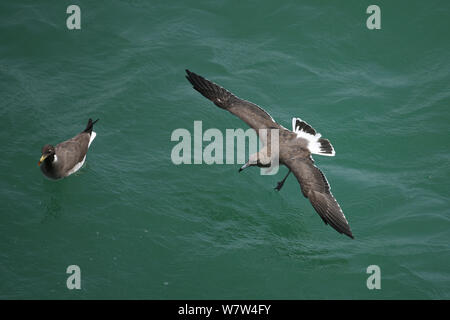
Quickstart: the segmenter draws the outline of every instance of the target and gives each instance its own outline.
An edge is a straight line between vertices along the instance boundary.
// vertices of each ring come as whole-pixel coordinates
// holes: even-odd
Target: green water
[[[366,9],[373,1],[148,1],[2,1],[0,5],[0,121],[1,126],[0,195],[0,299],[117,299],[202,299],[206,298],[323,299],[437,299],[450,298],[449,119],[450,85],[450,5],[448,1],[375,1],[381,8],[381,30],[366,29]],[[239,165],[174,165],[171,161],[171,133],[179,127],[193,131],[193,121],[202,120],[204,129],[248,128],[241,120],[218,108],[194,91],[184,77],[185,67],[211,79],[240,96],[261,105],[282,125],[290,127],[292,117],[302,117],[333,143],[337,157],[315,157],[316,164],[324,171],[356,237],[353,241],[325,225],[302,194],[295,179],[290,176],[280,194],[272,190],[287,170],[283,167],[276,176],[262,176],[255,167],[238,175]],[[85,166],[78,173],[58,182],[45,179],[37,165],[42,145],[66,140],[83,129],[88,118],[101,118],[95,128],[97,136],[90,149]],[[81,30],[66,29],[66,7],[77,3],[81,9]],[[66,267],[77,264],[81,269],[81,290],[66,289]],[[367,266],[378,265],[381,269],[381,290],[367,290]]]

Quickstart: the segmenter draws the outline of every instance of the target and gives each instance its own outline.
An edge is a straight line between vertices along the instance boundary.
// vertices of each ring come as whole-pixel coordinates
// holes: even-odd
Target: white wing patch
[[[86,159],[86,155],[85,155],[82,161],[76,164],[73,168],[68,171],[66,176],[68,176],[78,171],[83,165]],[[92,131],[90,138],[89,144],[88,145],[88,149],[90,145],[95,138],[96,136],[96,132]]]
[[[68,171],[66,176],[68,176],[78,171],[83,165],[85,161],[86,157],[87,156],[85,156],[82,161],[76,164],[72,169]]]
[[[95,138],[96,136],[96,132],[92,131],[91,133],[90,140],[88,146],[89,149],[90,145]]]
[[[296,133],[298,138],[302,138],[308,141],[308,148],[311,153],[326,156],[335,156],[335,151],[333,147],[329,141],[325,139],[321,139],[321,134],[316,132],[313,128],[312,132],[313,131],[317,133],[314,135],[308,132],[302,131],[297,125],[296,127],[297,120],[306,124],[310,127],[306,122],[299,118],[292,118],[292,124],[293,132]],[[328,151],[323,150],[327,147]],[[329,151],[330,149],[331,147],[331,151]]]

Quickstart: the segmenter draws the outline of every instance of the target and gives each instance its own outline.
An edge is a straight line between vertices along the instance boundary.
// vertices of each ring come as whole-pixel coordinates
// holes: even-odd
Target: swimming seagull
[[[93,130],[93,125],[99,120],[93,121],[89,119],[86,129],[74,137],[55,146],[47,144],[42,149],[42,155],[38,163],[44,175],[51,179],[60,179],[68,176],[79,170],[85,162],[87,152],[90,145],[97,135]]]
[[[311,153],[326,156],[335,156],[335,151],[329,140],[322,138],[320,134],[307,123],[299,118],[292,118],[292,132],[278,124],[267,112],[255,104],[239,98],[230,92],[216,84],[186,69],[188,80],[196,90],[219,107],[228,111],[238,117],[245,122],[258,133],[260,129],[279,129],[279,163],[285,165],[289,170],[283,180],[279,182],[275,189],[280,191],[290,173],[294,174],[298,181],[303,195],[310,200],[312,205],[324,222],[340,232],[354,239],[350,227],[342,210],[330,190],[330,186],[325,176],[319,168],[315,166]],[[239,171],[251,166],[270,167],[272,156],[265,150],[270,150],[270,143],[271,139],[260,136],[265,146],[262,150],[250,156],[248,162],[241,167]]]

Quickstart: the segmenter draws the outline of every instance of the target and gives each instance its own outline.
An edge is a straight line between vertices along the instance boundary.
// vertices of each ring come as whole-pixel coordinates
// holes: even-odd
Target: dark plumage
[[[339,232],[353,238],[350,227],[338,203],[332,194],[327,180],[323,173],[314,164],[311,153],[333,156],[334,150],[329,140],[321,138],[319,134],[310,125],[298,118],[293,118],[293,132],[280,125],[265,111],[257,105],[239,98],[220,86],[186,69],[188,80],[197,91],[220,107],[237,116],[258,132],[259,129],[279,129],[279,163],[288,167],[289,171],[285,178],[279,183],[276,189],[280,190],[289,174],[293,172],[299,183],[304,196],[309,199],[312,205],[324,222]],[[264,154],[258,153],[249,157],[259,161],[247,162],[240,170],[253,165],[261,167],[270,163],[271,159],[264,159],[260,161]],[[269,138],[260,137],[267,146],[270,142]]]
[[[86,154],[91,143],[97,134],[93,130],[93,126],[98,120],[93,122],[90,118],[87,125],[83,131],[74,137],[66,141],[60,143],[54,147],[51,145],[45,145],[42,149],[42,155],[38,163],[44,175],[51,179],[60,179],[66,177],[79,170],[85,161]]]

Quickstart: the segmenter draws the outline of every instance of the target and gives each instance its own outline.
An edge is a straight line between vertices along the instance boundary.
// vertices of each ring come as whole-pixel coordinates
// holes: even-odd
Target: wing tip
[[[339,233],[344,234],[352,239],[354,239],[350,226],[343,212],[338,203],[334,197],[330,192],[324,193],[317,191],[313,191],[308,193],[308,198],[312,205],[315,210],[319,215],[324,222],[329,225]],[[316,167],[321,174],[324,180],[327,184],[329,186],[323,173]]]
[[[345,227],[338,226],[332,223],[329,223],[332,221],[328,221],[325,219],[323,219],[325,223],[325,224],[329,225],[334,229],[341,234],[345,235],[352,239],[356,239],[355,238],[352,233],[348,224],[348,221]]]
[[[352,239],[356,239],[355,238],[353,235],[347,222],[346,228],[338,227],[338,226],[331,223],[331,221],[330,221],[325,218],[321,216],[320,216],[325,224],[325,225],[329,225],[334,229],[341,234],[345,235]]]
[[[335,221],[329,221],[334,223],[329,224],[334,228],[334,229],[340,233],[345,235],[352,239],[354,239],[354,237],[349,225],[348,221],[345,219],[345,215],[343,223],[337,224],[333,222]]]
[[[230,99],[235,96],[228,91],[222,87],[211,81],[185,68],[187,74],[186,79],[190,82],[194,89],[218,106],[225,109],[229,106]]]
[[[188,69],[185,69],[186,74],[186,78],[189,80],[190,79],[192,74],[194,73],[192,72]]]

